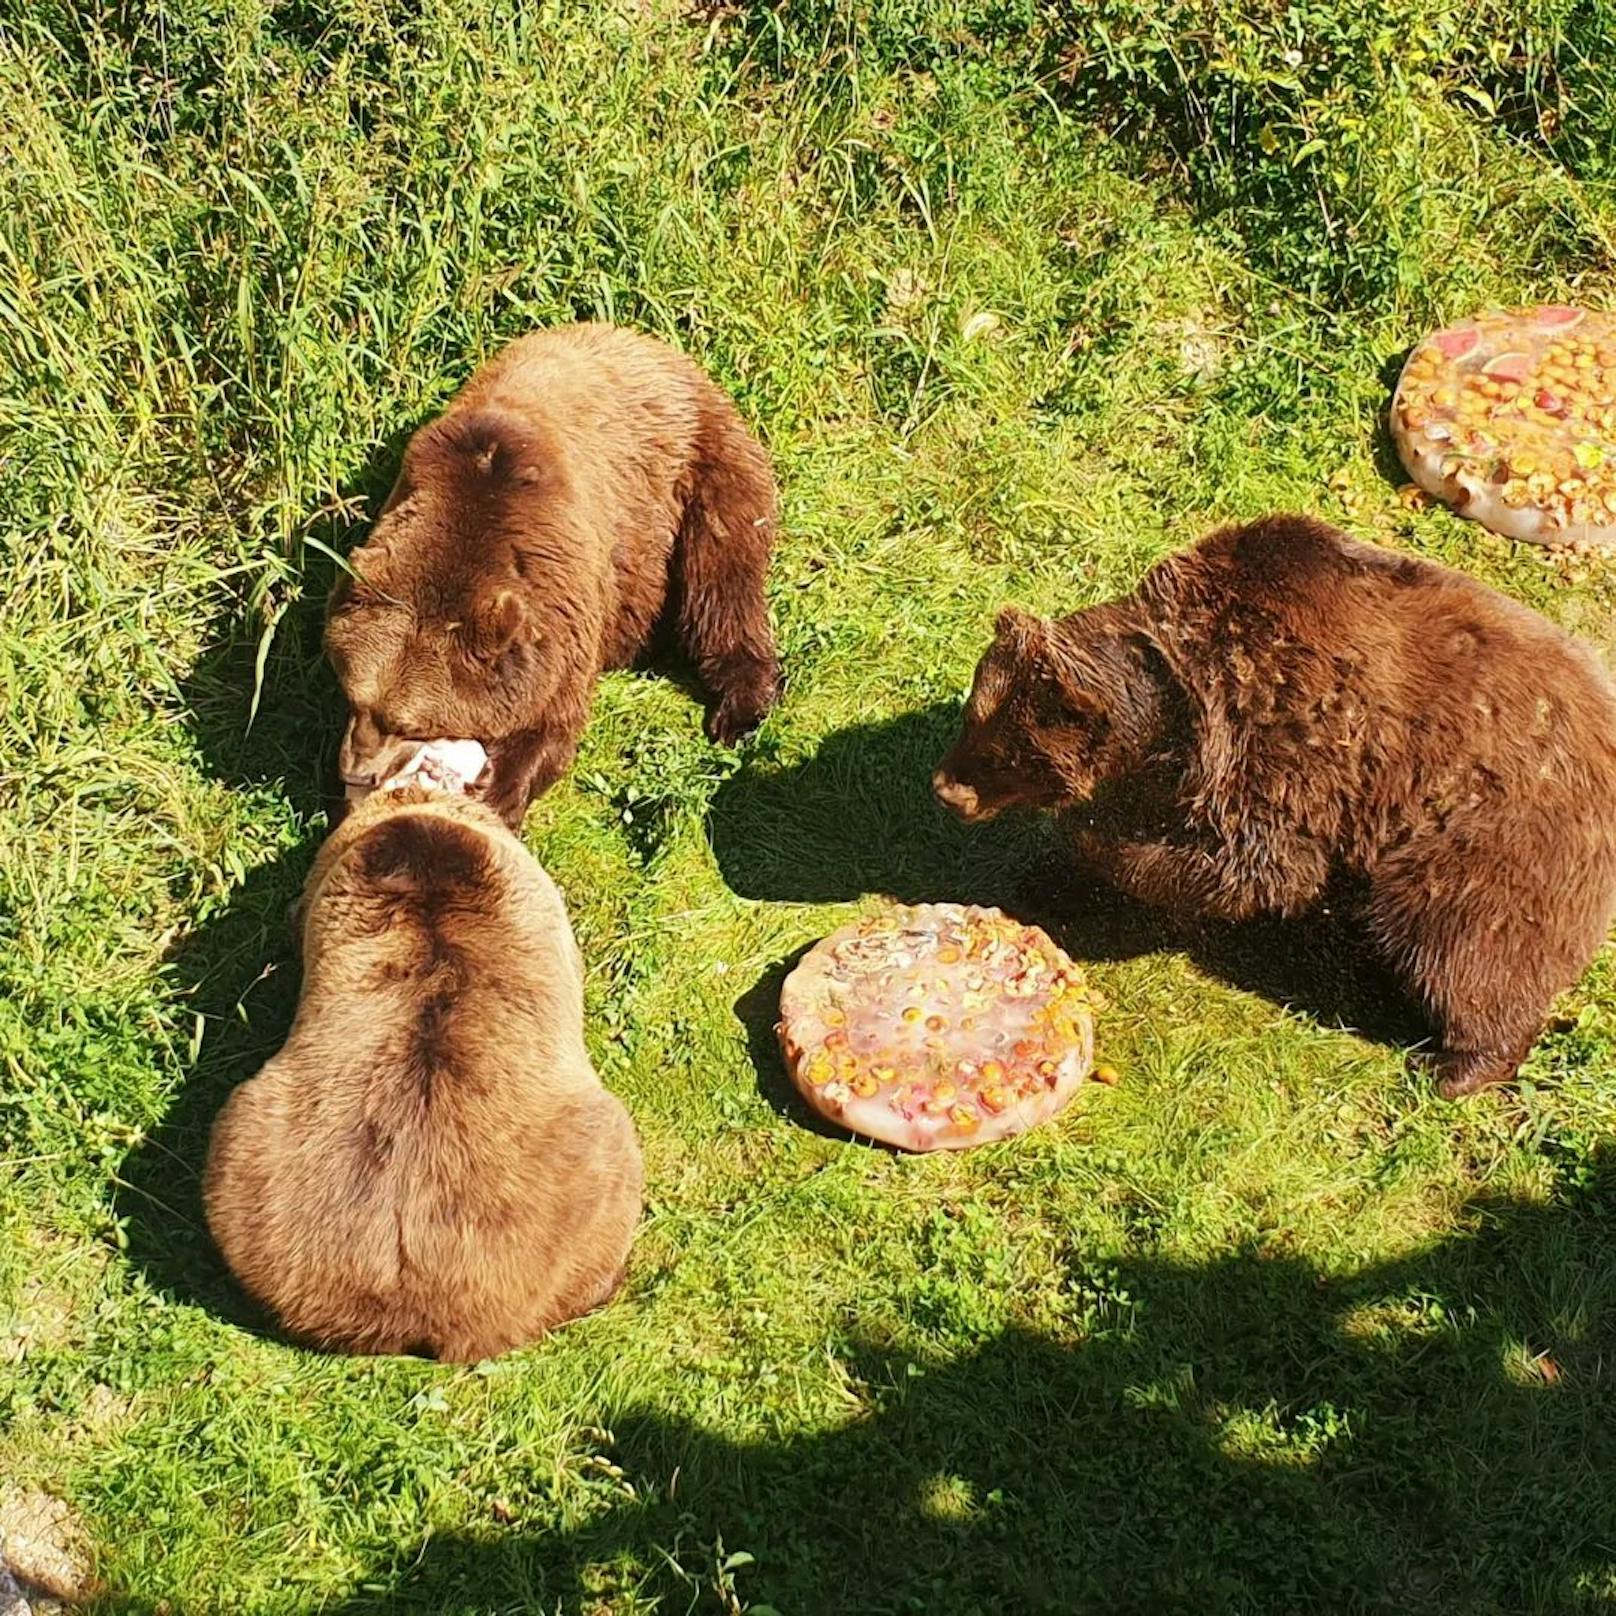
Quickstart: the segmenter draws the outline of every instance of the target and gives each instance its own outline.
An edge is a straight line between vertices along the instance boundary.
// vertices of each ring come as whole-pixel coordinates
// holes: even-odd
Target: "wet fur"
[[[605,1302],[617,1287],[641,1204],[641,1151],[626,1110],[597,1081],[582,1040],[582,964],[555,885],[494,815],[476,804],[418,789],[372,796],[322,847],[302,904],[305,983],[285,1047],[229,1099],[214,1126],[203,1188],[209,1226],[242,1285],[277,1315],[290,1334],[322,1346],[361,1353],[418,1353],[471,1362],[509,1349]]]
[[[1310,518],[1283,516],[1221,531],[1151,570],[1134,596],[1047,624],[1009,607],[980,666],[960,738],[937,772],[938,796],[970,819],[1017,804],[1060,810],[1078,860],[1134,898],[1194,914],[1230,919],[1306,912],[1336,876],[1358,879],[1366,891],[1362,920],[1380,951],[1429,1010],[1441,1034],[1440,1087],[1451,1096],[1514,1077],[1556,993],[1575,981],[1604,940],[1616,905],[1616,688],[1591,653],[1537,614],[1460,573],[1354,541]]]
[[[529,803],[565,773],[588,717],[599,672],[636,661],[667,617],[710,692],[707,732],[729,744],[760,722],[776,697],[778,667],[763,589],[777,522],[777,493],[767,457],[726,396],[687,358],[655,339],[597,323],[533,333],[509,346],[479,371],[438,418],[414,434],[382,515],[332,595],[325,643],[351,710],[340,761],[345,778],[367,785],[386,778],[405,738],[464,738],[482,741],[491,759],[476,791],[515,828]]]

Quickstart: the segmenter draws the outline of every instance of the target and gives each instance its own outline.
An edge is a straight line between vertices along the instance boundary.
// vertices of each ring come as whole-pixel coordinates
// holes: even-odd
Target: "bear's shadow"
[[[237,1286],[207,1231],[202,1199],[202,1177],[212,1122],[236,1085],[250,1078],[285,1041],[296,1007],[301,970],[289,913],[320,840],[317,832],[286,853],[254,869],[233,893],[227,906],[188,935],[170,958],[175,1000],[192,1019],[195,1036],[186,1077],[168,1110],[123,1160],[114,1201],[128,1259],[160,1294],[195,1305],[256,1334],[276,1334],[272,1323]]]
[[[850,726],[828,736],[811,757],[785,765],[749,761],[716,792],[708,822],[711,845],[724,880],[737,895],[752,899],[821,904],[880,894],[905,902],[960,902],[993,905],[1046,928],[1079,962],[1118,962],[1160,952],[1183,952],[1204,974],[1386,1045],[1418,1045],[1431,1039],[1431,1027],[1354,925],[1354,894],[1343,886],[1306,918],[1184,923],[1131,901],[1101,882],[1085,882],[1065,864],[1049,818],[1016,814],[967,827],[935,803],[931,774],[958,730],[958,708],[949,702],[881,721]],[[767,1094],[778,1059],[758,1005],[783,978],[786,966],[777,963],[738,1005]]]

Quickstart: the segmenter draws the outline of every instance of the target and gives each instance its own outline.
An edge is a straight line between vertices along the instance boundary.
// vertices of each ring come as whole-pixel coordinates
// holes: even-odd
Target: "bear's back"
[[[306,988],[291,1039],[264,1071],[233,1097],[216,1128],[207,1182],[209,1221],[237,1274],[297,1335],[359,1351],[427,1350],[451,1358],[501,1350],[571,1315],[620,1268],[639,1207],[639,1150],[626,1111],[598,1083],[581,1040],[581,969],[558,894],[525,852],[513,860],[483,831],[430,812],[401,812],[375,825],[350,849],[339,892],[315,898]]]
[[[1593,654],[1544,617],[1464,574],[1358,542],[1308,517],[1277,517],[1212,534],[1195,548],[1162,564],[1144,581],[1139,598],[1177,678],[1192,697],[1201,788],[1222,818],[1253,810],[1238,794],[1256,787],[1284,802],[1286,815],[1333,827],[1363,854],[1457,804],[1511,799],[1543,811],[1591,790],[1616,799],[1616,688]]]

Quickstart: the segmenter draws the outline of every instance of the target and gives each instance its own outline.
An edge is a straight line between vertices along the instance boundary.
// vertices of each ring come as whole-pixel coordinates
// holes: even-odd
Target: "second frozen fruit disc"
[[[910,1151],[963,1147],[1011,1136],[1044,1121],[1064,1106],[1092,1068],[1093,1054],[1092,1002],[1081,971],[1041,929],[1016,922],[997,909],[935,904],[893,908],[845,926],[808,951],[783,986],[779,1032],[786,1063],[802,1095],[817,1112],[854,1131]]]

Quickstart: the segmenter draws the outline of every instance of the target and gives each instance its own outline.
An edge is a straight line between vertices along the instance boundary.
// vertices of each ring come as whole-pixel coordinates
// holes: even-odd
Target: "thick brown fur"
[[[301,903],[305,982],[286,1046],[227,1101],[214,1126],[203,1190],[209,1226],[231,1269],[292,1335],[328,1348],[474,1361],[516,1346],[607,1301],[618,1285],[641,1203],[641,1155],[630,1117],[594,1074],[583,1041],[581,960],[556,886],[494,814],[465,799],[412,790],[374,793],[324,844]]]
[[[476,373],[441,416],[414,434],[383,512],[331,597],[325,643],[351,710],[339,764],[347,781],[368,786],[388,777],[404,739],[465,738],[483,742],[491,760],[475,790],[515,828],[530,802],[566,772],[589,713],[599,672],[635,662],[667,616],[710,692],[707,733],[728,745],[757,725],[776,698],[778,667],[763,589],[777,522],[777,493],[767,457],[726,396],[687,358],[657,340],[601,323],[539,331],[512,344]]]
[[[938,797],[968,819],[1017,804],[1060,810],[1081,861],[1139,900],[1224,919],[1306,912],[1337,874],[1362,879],[1370,936],[1431,1013],[1440,1032],[1439,1085],[1450,1096],[1514,1077],[1556,993],[1577,979],[1605,938],[1616,904],[1616,687],[1591,653],[1536,613],[1459,573],[1361,543],[1307,517],[1281,516],[1218,532],[1152,570],[1132,597],[1047,623],[1009,607],[979,668],[959,739],[937,771]]]

